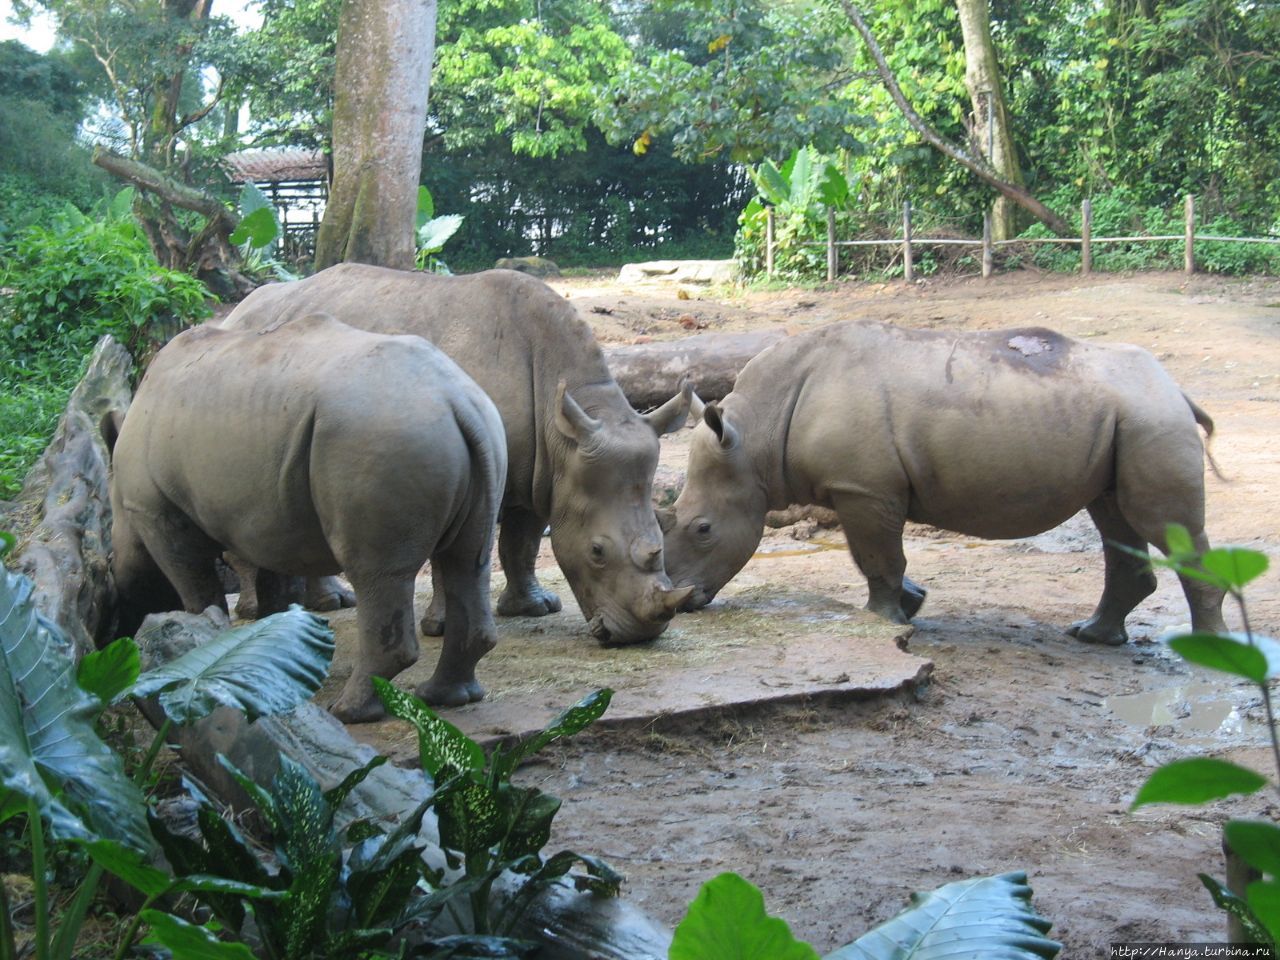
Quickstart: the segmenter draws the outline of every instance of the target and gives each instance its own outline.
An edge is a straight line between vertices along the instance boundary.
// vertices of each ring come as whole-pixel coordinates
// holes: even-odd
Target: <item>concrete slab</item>
[[[754,559],[707,610],[679,615],[661,637],[648,645],[604,649],[591,637],[558,567],[538,565],[540,579],[563,598],[564,611],[547,617],[499,619],[499,646],[481,661],[477,675],[489,694],[483,702],[442,712],[467,734],[483,742],[536,732],[562,710],[597,688],[611,686],[616,694],[600,725],[643,724],[658,716],[704,714],[754,704],[823,695],[876,696],[900,690],[926,679],[933,664],[904,650],[914,628],[888,624],[847,603],[800,587],[787,569],[810,551],[797,549],[797,557],[770,555]],[[417,737],[406,722],[390,720],[348,727],[350,734],[400,763],[416,763]],[[355,643],[355,610],[327,614],[339,643],[331,674],[316,702],[330,703],[350,672]],[[398,685],[409,689],[429,677],[438,655],[439,639],[424,639],[420,661],[397,678]],[[420,578],[416,609],[424,610],[430,588],[429,578]],[[501,589],[501,574],[495,574],[494,595]]]

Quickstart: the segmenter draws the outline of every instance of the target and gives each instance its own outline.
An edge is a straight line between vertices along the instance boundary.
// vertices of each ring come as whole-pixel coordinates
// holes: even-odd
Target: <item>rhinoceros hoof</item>
[[[445,625],[445,620],[434,616],[429,613],[422,618],[420,624],[420,628],[423,635],[431,637],[439,637],[444,635]]]
[[[386,716],[385,707],[373,691],[368,678],[355,685],[355,690],[350,680],[338,698],[330,707],[330,712],[343,723],[352,724],[366,723],[381,719]]]
[[[504,594],[500,597],[497,607],[498,614],[502,616],[544,616],[562,610],[562,603],[557,595],[541,588],[526,593],[516,594]]]
[[[450,707],[460,706],[483,699],[485,692],[477,680],[445,682],[433,679],[418,686],[415,691],[416,695],[428,705]]]
[[[1128,642],[1127,633],[1122,625],[1118,627],[1104,627],[1093,618],[1072,623],[1066,630],[1067,634],[1083,642],[1111,646],[1121,646]]]
[[[927,596],[928,591],[924,587],[909,580],[904,579],[902,589],[900,602],[903,614],[908,621],[915,616],[921,608]]]
[[[343,588],[336,588],[329,591],[308,595],[304,604],[307,609],[316,612],[330,612],[345,608],[350,608],[356,606],[356,598],[354,592]]]
[[[252,601],[242,599],[237,602],[234,611],[235,615],[238,619],[245,620],[254,620],[258,619],[259,609],[256,600]]]

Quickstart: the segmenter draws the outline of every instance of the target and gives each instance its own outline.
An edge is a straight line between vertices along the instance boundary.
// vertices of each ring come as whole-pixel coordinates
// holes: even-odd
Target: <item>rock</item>
[[[560,277],[560,270],[555,262],[546,258],[535,256],[520,257],[500,258],[494,264],[494,269],[502,269],[513,270],[537,277]]]
[[[720,400],[730,392],[738,372],[758,353],[787,336],[784,330],[775,328],[742,333],[707,333],[669,341],[641,342],[604,349],[605,358],[616,380],[631,404],[640,411],[654,407],[673,397],[686,373],[692,380],[696,391],[704,401]]]
[[[659,281],[705,285],[731,283],[736,278],[737,268],[734,260],[666,260],[623,265],[617,278],[620,283],[637,283]]]
[[[36,609],[60,627],[80,656],[94,649],[97,641],[112,640],[114,593],[110,575],[110,509],[108,489],[108,453],[100,428],[103,417],[111,411],[124,412],[130,403],[132,359],[126,349],[107,335],[96,346],[85,375],[74,390],[50,444],[29,473],[14,508],[7,512],[4,521],[20,539],[10,567],[33,580]]]
[[[808,531],[808,536],[799,536],[794,539],[809,539],[817,528],[834,528],[839,526],[839,520],[834,511],[824,507],[811,505],[791,505],[785,509],[772,511],[766,514],[765,523],[768,528],[779,528],[804,523]]]

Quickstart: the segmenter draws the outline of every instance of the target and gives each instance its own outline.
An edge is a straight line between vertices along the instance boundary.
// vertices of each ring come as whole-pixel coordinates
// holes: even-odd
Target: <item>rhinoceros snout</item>
[[[694,612],[708,605],[714,598],[715,594],[700,587],[692,586],[686,588],[689,592],[678,608],[680,612]]]

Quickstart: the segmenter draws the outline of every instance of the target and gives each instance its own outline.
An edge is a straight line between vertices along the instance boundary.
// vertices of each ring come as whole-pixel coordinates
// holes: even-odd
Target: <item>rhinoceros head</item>
[[[659,524],[664,532],[667,571],[677,589],[688,588],[693,591],[680,609],[696,610],[711,602],[720,589],[748,562],[760,542],[767,502],[765,491],[742,440],[742,433],[715,404],[707,404],[693,437],[685,485],[671,509],[658,511]]]
[[[691,590],[673,590],[664,569],[663,538],[652,509],[651,489],[659,452],[658,436],[684,424],[692,395],[690,386],[655,411],[642,417],[629,408],[603,410],[601,420],[586,413],[561,384],[557,395],[555,427],[567,442],[554,487],[551,541],[554,554],[596,639],[609,646],[649,641],[662,633],[678,608],[690,598]]]

